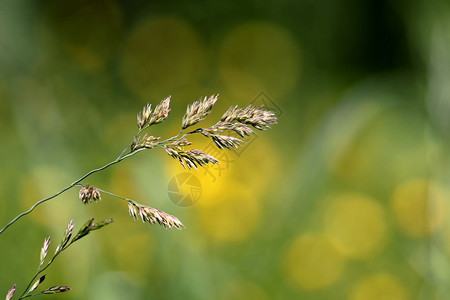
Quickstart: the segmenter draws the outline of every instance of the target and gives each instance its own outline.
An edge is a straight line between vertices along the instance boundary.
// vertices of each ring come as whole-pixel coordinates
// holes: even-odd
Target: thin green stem
[[[90,171],[72,183],[53,195],[38,201],[32,206],[27,210],[23,212],[18,215],[7,224],[0,230],[0,235],[9,227],[21,218],[27,215],[33,211],[36,207],[58,196],[63,193],[72,188],[77,184],[91,175],[107,168],[122,161],[123,160],[134,155],[139,152],[145,150],[145,147],[140,149],[136,150],[124,155],[123,154],[113,161],[99,168]]]
[[[180,137],[180,136],[184,131],[185,130],[181,130],[177,135],[160,142],[159,142],[154,146],[158,146],[161,147],[168,142],[174,141],[176,140],[180,140],[189,135],[200,132],[200,130],[203,128],[199,128],[190,132],[186,133]]]
[[[178,138],[183,132],[185,130],[181,130],[178,134],[172,137],[160,142],[158,142],[158,145],[161,145],[166,143],[172,141],[179,139],[180,139],[182,138]]]
[[[67,246],[53,256],[52,258],[47,264],[44,268],[40,269],[39,268],[37,272],[34,276],[30,281],[22,294],[19,298],[19,300],[24,298],[36,295],[38,294],[28,294],[28,292],[32,285],[41,273],[45,271],[53,262],[60,253],[66,249],[72,244],[70,242]]]
[[[73,239],[68,243],[59,251],[54,254],[54,255],[42,269],[40,264],[37,271],[33,278],[30,280],[27,286],[22,294],[19,298],[19,300],[25,298],[42,294],[42,292],[33,294],[29,294],[29,290],[36,280],[55,260],[62,252],[70,247],[74,242],[78,240],[79,239]],[[80,185],[77,183],[72,186]]]
[[[97,188],[100,192],[110,195],[119,199],[126,200],[124,201],[131,202],[137,204],[138,204],[137,202],[131,199],[121,196],[105,190],[103,190],[99,188]]]
[[[133,203],[138,204],[137,202],[132,199],[127,198],[113,193],[105,190],[99,189],[101,188],[96,187],[97,190],[105,194],[107,194],[114,197],[124,200],[128,202],[132,202]],[[75,185],[78,186],[82,187],[85,186],[81,183],[79,183]]]
[[[40,295],[44,293],[42,292],[38,292],[40,293],[28,294],[24,296],[21,296],[19,299],[19,300],[22,299],[30,297]]]
[[[115,164],[116,164],[129,157],[132,156],[141,151],[146,150],[146,148],[142,148],[132,151],[127,154],[124,153],[131,147],[132,141],[121,153],[116,160],[112,161],[101,167],[90,171],[72,183],[53,195],[38,201],[34,204],[27,210],[21,213],[14,218],[1,229],[0,230],[0,235],[8,228],[21,218],[31,213],[35,208],[44,203],[60,195],[68,190],[72,188],[91,175],[98,172],[103,170]],[[154,146],[162,147],[165,144],[172,141],[181,139],[191,134],[200,132],[201,128],[199,128],[190,132],[183,134],[184,130],[182,130],[176,135],[172,137],[158,143]],[[145,128],[139,130],[135,137],[136,137],[147,127],[143,127]]]
[[[119,155],[117,159],[119,159],[124,155],[127,150],[129,150],[133,142],[132,140],[123,150],[120,155]],[[135,134],[134,138],[138,138],[136,137],[140,135],[139,134],[143,131],[143,129],[139,129],[137,133]]]

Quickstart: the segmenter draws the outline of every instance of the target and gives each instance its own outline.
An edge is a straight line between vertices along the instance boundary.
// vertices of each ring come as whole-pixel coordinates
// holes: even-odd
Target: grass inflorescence
[[[181,123],[181,128],[178,134],[167,139],[147,133],[150,127],[164,122],[169,117],[171,97],[167,97],[154,107],[150,104],[145,105],[137,115],[137,133],[133,136],[129,145],[125,147],[117,158],[101,167],[91,170],[58,192],[46,198],[39,200],[29,209],[21,213],[14,218],[0,230],[0,235],[21,218],[29,214],[38,206],[57,197],[76,186],[80,188],[78,195],[83,204],[101,201],[103,193],[128,202],[128,212],[130,216],[149,224],[158,224],[167,229],[175,228],[180,229],[184,227],[183,223],[176,217],[160,210],[102,189],[90,184],[84,184],[83,181],[94,173],[100,172],[142,151],[157,148],[161,148],[171,157],[178,160],[185,169],[196,169],[207,165],[220,163],[218,159],[200,149],[193,148],[189,136],[195,134],[200,134],[207,138],[212,140],[219,149],[228,149],[237,148],[244,142],[244,138],[255,133],[255,130],[265,130],[278,122],[274,112],[250,105],[241,109],[237,106],[231,107],[226,111],[218,122],[209,127],[199,127],[188,131],[189,128],[204,120],[210,113],[218,99],[218,95],[212,95],[194,102],[188,106]],[[19,298],[20,299],[38,295],[62,293],[70,290],[69,286],[54,286],[40,291],[36,291],[46,279],[46,275],[42,274],[53,262],[57,256],[78,240],[84,237],[93,231],[101,228],[113,222],[112,218],[95,224],[93,217],[81,227],[77,233],[73,235],[74,222],[70,221],[59,244],[58,244],[52,257],[47,261],[51,241],[50,237],[46,238],[41,249],[39,264],[35,274]],[[5,296],[7,300],[13,299],[16,289],[15,283]],[[232,133],[237,136],[230,135]]]

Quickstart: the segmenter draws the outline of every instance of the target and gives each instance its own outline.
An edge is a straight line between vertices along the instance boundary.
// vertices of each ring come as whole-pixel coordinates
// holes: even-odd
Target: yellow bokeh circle
[[[219,243],[242,242],[249,238],[260,225],[261,213],[261,201],[256,197],[252,193],[245,185],[233,182],[233,189],[228,189],[225,194],[215,196],[223,199],[215,205],[202,205],[201,202],[210,200],[203,198],[199,200],[198,205],[194,206],[198,215],[198,221],[205,234],[213,241]]]
[[[221,48],[220,63],[220,74],[222,79],[225,84],[236,96],[249,101],[255,97],[259,92],[266,91],[276,97],[281,97],[291,90],[298,80],[300,67],[299,49],[291,33],[276,24],[267,22],[255,22],[242,25],[231,31],[225,39]]]
[[[165,159],[166,179],[169,184],[176,176],[187,172],[200,181],[201,194],[199,198],[195,203],[196,209],[219,206],[229,198],[230,192],[239,188],[236,184],[236,180],[234,180],[233,173],[234,173],[232,169],[217,171],[217,168],[222,168],[222,164],[214,165],[208,165],[195,170],[184,169],[178,160],[172,158],[164,153],[162,158]],[[188,192],[181,190],[180,192],[186,195]],[[204,149],[201,145],[198,149]],[[207,150],[204,151],[211,154]]]
[[[386,237],[386,220],[385,213],[380,203],[363,195],[357,194],[341,194],[330,199],[325,216],[324,223],[325,231],[330,240],[343,255],[353,258],[365,258],[370,257],[379,251],[384,244]]]
[[[171,91],[176,91],[196,85],[206,66],[206,50],[200,37],[193,27],[182,19],[171,17],[159,17],[145,20],[137,26],[131,34],[126,45],[121,63],[121,75],[127,86],[137,95],[145,99],[152,97],[161,97]]]
[[[340,278],[343,272],[345,264],[345,259],[336,249],[326,236],[322,235],[317,235],[307,234],[299,237],[290,245],[284,257],[283,270],[288,280],[293,286],[302,290],[312,291],[327,288]]]
[[[396,277],[388,273],[378,273],[369,276],[363,279],[358,283],[354,287],[350,294],[349,300],[405,300],[410,299],[407,289],[404,286]]]
[[[405,182],[397,187],[394,192],[391,202],[393,213],[400,229],[406,234],[413,237],[421,237],[426,236],[434,232],[444,224],[447,208],[446,203],[448,199],[446,193],[440,185],[434,182],[424,179],[413,179]]]
[[[274,155],[276,151],[270,143],[261,139],[254,141],[255,145],[252,145],[239,155],[230,150],[219,150],[211,140],[203,139],[199,143],[195,142],[192,147],[186,147],[185,151],[192,148],[201,149],[217,158],[220,163],[201,167],[196,170],[185,170],[176,159],[173,159],[164,153],[162,154],[165,162],[167,182],[172,182],[173,178],[183,173],[192,174],[201,184],[201,195],[193,205],[193,210],[196,215],[197,225],[212,242],[219,243],[234,243],[245,242],[261,225],[261,219],[264,214],[263,210],[269,199],[268,195],[274,185],[277,175],[281,170],[278,165],[279,159]],[[183,195],[190,195],[181,185],[178,192]]]

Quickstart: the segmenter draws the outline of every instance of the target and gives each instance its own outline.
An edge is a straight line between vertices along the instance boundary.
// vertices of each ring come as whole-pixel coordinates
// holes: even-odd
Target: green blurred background
[[[193,206],[181,207],[171,202],[168,195],[169,181],[185,170],[159,149],[146,151],[91,178],[86,182],[178,216],[188,228],[170,231],[129,218],[125,202],[104,195],[100,203],[83,206],[74,189],[40,207],[0,235],[0,294],[5,294],[15,282],[21,292],[36,269],[44,236],[53,237],[52,251],[72,218],[78,229],[91,216],[99,220],[111,217],[117,222],[86,237],[64,253],[50,269],[43,287],[68,284],[74,291],[50,297],[57,299],[330,299],[369,300],[450,299],[449,153],[450,101],[450,5],[446,0],[390,1],[382,0],[300,1],[122,1],[113,0],[49,1],[0,0],[0,226],[41,198],[51,195],[88,171],[115,159],[136,132],[135,115],[148,102],[155,104],[172,94],[170,119],[155,128],[153,134],[167,137],[178,133],[186,105],[204,96],[220,93],[219,100],[204,125],[214,124],[229,106],[264,103],[279,114],[279,124],[249,141],[242,152],[221,152],[222,168],[192,171],[201,184],[201,194]],[[195,142],[204,150],[212,145],[201,136]]]

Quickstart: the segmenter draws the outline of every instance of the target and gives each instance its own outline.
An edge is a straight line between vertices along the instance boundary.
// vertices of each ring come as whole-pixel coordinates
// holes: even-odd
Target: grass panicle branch
[[[192,104],[188,106],[187,110],[182,120],[182,128],[183,130],[187,128],[196,124],[204,119],[210,112],[210,111],[218,99],[218,95],[213,95],[208,98],[206,97],[202,100],[196,101]]]
[[[160,138],[161,137],[157,137],[144,135],[143,137],[136,137],[134,138],[132,143],[131,144],[131,151],[135,151],[139,149],[144,148],[151,149],[158,144],[157,142]]]
[[[210,163],[216,164],[220,162],[213,156],[203,152],[202,150],[194,149],[186,151],[180,150],[176,147],[171,147],[167,146],[164,148],[168,154],[174,158],[178,159],[181,165],[186,169],[198,169],[198,166],[202,166],[206,165]]]
[[[180,229],[184,226],[178,218],[174,216],[168,214],[158,209],[147,206],[142,205],[135,202],[128,202],[128,209],[129,213],[135,220],[140,219],[145,222],[152,224],[158,223],[165,228],[175,228]]]
[[[8,300],[12,299],[12,298],[14,295],[16,288],[16,284],[14,284],[10,290],[8,292],[6,296],[6,300]]]
[[[123,154],[127,152],[123,151],[122,153],[115,161],[110,162],[99,168],[94,169],[90,171],[75,181],[58,192],[48,197],[42,199],[38,201],[34,204],[27,210],[21,213],[14,218],[9,222],[2,228],[0,230],[0,235],[6,231],[7,229],[21,218],[33,212],[36,208],[44,203],[57,197],[62,194],[71,189],[78,184],[91,175],[104,170],[132,156],[145,149],[138,149],[138,150],[125,154]]]
[[[258,130],[265,130],[277,123],[277,118],[273,112],[249,105],[245,108],[231,107],[225,112],[220,121],[211,127],[201,128],[185,133],[185,129],[200,122],[208,115],[218,99],[218,95],[212,95],[189,105],[182,121],[182,129],[178,134],[162,141],[160,137],[145,134],[141,136],[142,132],[151,126],[163,122],[169,116],[171,96],[163,100],[153,109],[151,104],[147,104],[137,116],[138,131],[130,143],[115,160],[110,162],[99,168],[90,171],[69,185],[53,195],[38,201],[29,209],[21,213],[14,218],[0,230],[0,234],[22,217],[30,213],[38,206],[62,194],[77,185],[92,174],[102,171],[142,151],[158,147],[165,149],[166,153],[178,160],[183,167],[189,169],[196,169],[200,166],[220,163],[217,159],[212,156],[197,149],[183,150],[192,144],[186,137],[191,134],[200,133],[204,136],[211,139],[219,149],[227,149],[238,148],[244,141],[240,139],[223,133],[229,131],[233,132],[242,138],[255,133],[251,127]],[[101,200],[100,195],[93,189],[87,187],[81,191],[79,196],[83,203]]]
[[[153,108],[151,104],[147,104],[137,115],[137,121],[138,131],[132,138],[130,143],[122,151],[116,159],[98,168],[93,169],[51,196],[42,199],[33,204],[29,209],[17,215],[0,230],[0,235],[21,218],[29,214],[42,204],[57,197],[76,186],[81,186],[78,195],[83,204],[101,201],[101,192],[128,201],[128,212],[134,218],[150,224],[158,224],[165,228],[173,228],[180,229],[184,227],[183,223],[176,217],[160,210],[98,188],[92,185],[82,183],[85,179],[94,174],[100,172],[133,156],[142,151],[160,147],[169,155],[180,162],[183,167],[189,169],[195,169],[211,164],[218,164],[219,162],[215,157],[199,149],[184,149],[192,144],[187,137],[194,134],[200,134],[209,139],[220,149],[227,149],[238,148],[243,142],[243,138],[255,133],[254,129],[259,130],[265,130],[277,123],[277,118],[273,112],[249,105],[243,109],[236,106],[229,108],[217,123],[209,127],[200,127],[185,133],[187,128],[197,124],[208,116],[218,99],[218,95],[211,95],[189,105],[182,119],[181,129],[178,134],[163,140],[144,132],[153,125],[161,123],[167,119],[170,112],[170,95]],[[94,231],[114,222],[111,218],[95,224],[93,217],[85,223],[74,236],[73,233],[74,223],[70,221],[59,244],[50,260],[46,263],[48,256],[51,239],[47,236],[41,249],[39,263],[36,273],[22,294],[19,299],[45,294],[53,294],[66,292],[71,289],[67,286],[55,286],[36,292],[47,276],[42,273],[52,264],[56,257],[78,240]],[[12,299],[16,290],[16,285],[13,285],[6,295],[7,300]]]
[[[151,104],[147,104],[143,109],[137,116],[137,124],[140,130],[142,130],[149,126],[163,122],[167,118],[170,111],[170,96],[165,99],[161,101],[161,103],[155,107],[156,108],[152,111]]]
[[[272,125],[277,124],[277,118],[273,112],[261,109],[263,106],[256,107],[249,105],[244,108],[240,108],[237,106],[229,108],[226,113],[222,116],[221,121],[229,123],[234,123],[246,124],[250,125],[259,130],[264,130],[268,129]]]
[[[85,204],[86,204],[93,201],[94,202],[101,200],[101,196],[100,192],[97,188],[89,184],[82,187],[79,192],[79,197],[81,201]]]
[[[26,287],[21,295],[18,299],[22,299],[43,294],[53,294],[66,292],[72,289],[67,286],[54,286],[43,290],[39,292],[35,292],[46,279],[46,275],[41,275],[44,271],[48,269],[58,256],[75,242],[90,233],[91,231],[99,229],[113,222],[113,219],[108,219],[94,224],[94,219],[92,218],[85,223],[79,230],[77,234],[71,239],[74,226],[73,220],[69,222],[63,236],[52,257],[45,263],[49,251],[50,241],[51,241],[50,236],[46,238],[40,252],[40,259],[37,270],[35,274]],[[14,284],[10,291],[8,291],[6,298],[10,300],[13,296],[17,286]]]
[[[168,214],[160,210],[139,203],[132,199],[127,198],[99,188],[94,188],[101,192],[122,200],[126,201],[128,204],[128,212],[134,219],[141,218],[142,221],[152,224],[156,224],[157,223],[165,228],[175,228],[180,229],[184,226],[180,220],[174,216]],[[102,223],[99,223],[95,226],[99,227],[102,226]],[[89,185],[82,186],[82,184],[78,184],[83,188]],[[90,229],[95,230],[96,228]]]
[[[45,260],[47,256],[50,243],[51,240],[50,237],[47,237],[44,241],[43,247],[41,248],[40,259],[40,263],[38,267],[38,270],[41,267]]]

